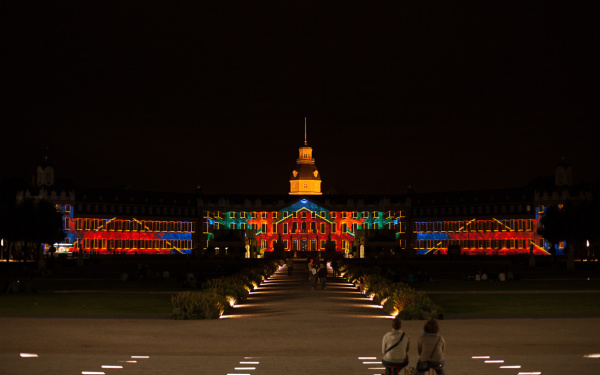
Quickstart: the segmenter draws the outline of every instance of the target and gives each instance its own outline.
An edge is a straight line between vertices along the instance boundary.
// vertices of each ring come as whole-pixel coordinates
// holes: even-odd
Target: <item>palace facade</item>
[[[63,215],[64,229],[67,235],[62,244],[55,244],[59,252],[82,251],[86,253],[111,254],[191,254],[198,253],[237,254],[249,257],[263,256],[274,251],[301,253],[331,251],[349,257],[363,257],[373,253],[388,252],[399,254],[457,254],[476,255],[549,254],[550,245],[536,232],[547,206],[563,204],[570,200],[591,199],[591,191],[572,186],[570,166],[562,163],[558,166],[553,181],[544,180],[523,188],[431,193],[422,194],[410,191],[395,195],[329,195],[321,193],[321,175],[315,164],[312,148],[307,145],[306,135],[290,179],[290,191],[285,195],[206,195],[199,191],[188,194],[161,193],[112,189],[93,189],[58,186],[54,183],[54,168],[46,163],[37,168],[37,185],[18,194],[17,199],[46,199],[52,201]],[[563,253],[564,244],[560,244],[557,254]]]

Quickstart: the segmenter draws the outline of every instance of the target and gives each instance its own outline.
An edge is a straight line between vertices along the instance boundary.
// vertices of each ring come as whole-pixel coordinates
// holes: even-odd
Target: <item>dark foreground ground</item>
[[[0,375],[51,374],[253,374],[382,374],[379,363],[381,337],[390,327],[390,318],[354,289],[338,279],[330,280],[326,291],[311,291],[307,283],[305,269],[297,264],[293,278],[288,277],[285,268],[278,272],[271,281],[251,296],[247,303],[236,308],[234,315],[220,320],[176,321],[165,319],[113,319],[38,317],[0,317]],[[446,374],[533,375],[598,374],[600,359],[587,357],[600,352],[600,317],[582,318],[546,319],[523,318],[513,319],[452,319],[440,321],[441,333],[446,339]],[[410,366],[414,366],[417,358],[417,340],[422,331],[423,321],[403,321],[403,328],[411,338]],[[34,354],[38,357],[22,357],[21,353]],[[120,366],[124,368],[103,368],[103,366]]]

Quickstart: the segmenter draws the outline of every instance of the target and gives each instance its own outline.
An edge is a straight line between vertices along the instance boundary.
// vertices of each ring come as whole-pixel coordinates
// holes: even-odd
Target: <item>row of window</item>
[[[86,250],[106,250],[108,251],[125,249],[136,250],[136,249],[143,250],[150,250],[154,249],[158,250],[165,249],[192,249],[193,245],[191,240],[147,240],[127,239],[123,240],[119,239],[83,239],[83,248]]]
[[[503,249],[524,249],[528,250],[533,241],[538,246],[543,248],[543,239],[534,240],[526,239],[504,239],[500,240],[479,239],[475,240],[420,240],[416,241],[416,249],[428,249],[447,248],[450,246],[458,245],[463,249],[494,249],[498,250]]]
[[[121,214],[130,214],[153,215],[192,216],[196,215],[196,210],[193,208],[183,207],[166,207],[144,206],[115,205],[99,204],[78,204],[77,207],[78,212],[87,213]]]
[[[307,233],[322,234],[337,233],[336,224],[331,224],[311,222],[310,223],[304,222],[298,223],[294,221],[291,225],[288,223],[279,224],[282,229],[282,234],[299,233]],[[374,224],[366,223],[361,225],[357,224],[348,225],[347,223],[341,223],[341,232],[344,233],[350,232],[354,233],[359,229],[383,229],[398,230],[402,233],[404,233],[406,223],[400,223],[400,226],[390,223],[383,225],[377,222],[373,223]],[[250,224],[242,223],[238,224],[234,223],[230,223],[228,229],[236,230],[238,229],[242,230],[251,229],[258,230],[259,227],[255,224]],[[206,231],[222,229],[223,225],[217,222],[213,224],[207,224]],[[267,234],[268,224],[264,223],[260,225],[260,231]],[[272,233],[279,233],[278,224],[272,224]],[[331,228],[330,232],[326,229]]]
[[[292,239],[291,242],[291,248],[289,240],[283,240],[283,246],[286,251],[321,251],[325,249],[326,244],[326,240],[319,240],[319,247],[317,247],[317,239],[304,240]],[[260,244],[261,251],[269,248],[273,249],[275,245],[275,241],[262,240]],[[341,250],[348,250],[352,242],[345,240],[341,240]],[[333,244],[337,247],[337,240],[332,240]]]
[[[300,210],[302,211],[264,212],[237,212],[233,211],[222,213],[224,212],[218,212],[207,213],[207,217],[213,217],[217,219],[223,219],[227,218],[232,219],[249,219],[253,220],[258,218],[263,219],[271,218],[275,220],[284,219],[289,217],[305,219],[309,217],[315,219],[317,216],[317,211],[312,211]],[[345,219],[350,218],[354,219],[363,218],[368,218],[377,219],[381,218],[390,219],[397,218],[402,216],[401,212],[397,211],[389,211],[385,212],[373,211],[365,211],[361,212],[354,211],[350,212],[329,212],[329,218],[334,219],[338,218]],[[318,216],[323,218],[328,217],[327,211],[319,211]]]
[[[64,228],[68,231],[123,231],[127,232],[131,231],[136,232],[195,232],[195,222],[168,221],[148,221],[128,220],[114,219],[116,220],[104,219],[82,218],[69,219],[71,218],[65,218]]]
[[[489,206],[451,207],[417,208],[412,211],[414,216],[448,215],[486,214],[511,213],[518,213],[531,212],[531,205],[499,205],[490,206]]]
[[[419,233],[468,232],[492,232],[521,231],[530,232],[535,230],[535,220],[531,219],[513,219],[509,220],[488,220],[466,221],[447,221],[425,222],[418,222],[414,223],[414,231]]]

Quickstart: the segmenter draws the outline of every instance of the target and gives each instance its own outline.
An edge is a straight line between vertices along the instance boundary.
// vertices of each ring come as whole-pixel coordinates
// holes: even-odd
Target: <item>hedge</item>
[[[248,296],[250,291],[262,283],[263,280],[274,273],[283,262],[282,260],[272,260],[243,269],[239,272],[233,275],[220,277],[206,281],[202,285],[202,290],[197,292],[185,291],[171,296],[171,300],[173,308],[171,319],[211,319],[218,318],[233,307],[234,304],[244,301]]]

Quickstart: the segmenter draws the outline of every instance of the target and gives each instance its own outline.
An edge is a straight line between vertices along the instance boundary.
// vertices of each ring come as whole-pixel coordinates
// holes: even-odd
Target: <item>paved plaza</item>
[[[341,278],[330,278],[325,291],[310,289],[304,264],[296,263],[293,276],[289,278],[285,267],[280,270],[251,295],[247,302],[235,308],[233,314],[217,320],[175,321],[167,319],[24,317],[0,317],[0,375],[94,374],[126,375],[183,374],[239,375],[296,374],[353,374],[368,375],[381,373],[381,338],[390,328],[390,317]],[[446,374],[509,375],[532,375],[599,374],[600,359],[592,355],[600,352],[600,318],[537,319],[533,318],[505,319],[454,319],[450,316],[440,322],[440,332],[446,339]],[[410,366],[415,366],[417,359],[417,342],[425,321],[403,321],[403,330],[411,337]]]

